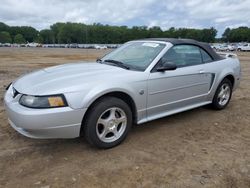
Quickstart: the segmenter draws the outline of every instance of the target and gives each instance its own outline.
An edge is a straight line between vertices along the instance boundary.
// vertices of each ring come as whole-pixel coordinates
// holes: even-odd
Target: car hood
[[[73,64],[69,64],[61,65],[43,69],[35,72],[30,73],[19,78],[13,83],[13,87],[19,92],[24,94],[37,95],[42,95],[72,92],[78,91],[104,83],[112,83],[120,81],[124,83],[130,79],[138,77],[142,72],[133,71],[124,69],[119,67],[109,65],[97,63],[75,63]]]

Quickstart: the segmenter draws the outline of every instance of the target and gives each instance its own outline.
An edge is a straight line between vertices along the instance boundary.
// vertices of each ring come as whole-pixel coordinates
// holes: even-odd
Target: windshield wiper
[[[103,61],[106,62],[114,64],[120,67],[124,68],[128,70],[131,68],[123,63],[123,62],[115,60],[110,59],[107,59]]]

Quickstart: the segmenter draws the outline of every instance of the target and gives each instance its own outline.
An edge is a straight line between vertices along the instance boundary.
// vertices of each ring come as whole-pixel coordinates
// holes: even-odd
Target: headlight
[[[39,96],[23,95],[20,97],[19,102],[21,105],[32,108],[48,108],[63,107],[68,106],[68,105],[64,96],[65,95],[59,94],[61,95],[43,96]]]

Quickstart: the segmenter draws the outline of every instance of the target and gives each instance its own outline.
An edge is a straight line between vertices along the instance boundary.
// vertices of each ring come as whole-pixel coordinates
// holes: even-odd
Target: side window
[[[162,62],[166,62],[173,63],[177,65],[177,67],[182,67],[189,66],[198,65],[203,63],[200,50],[199,47],[191,45],[176,45],[167,51],[166,53],[162,58]]]
[[[202,49],[200,49],[202,57],[203,62],[206,63],[212,62],[213,60],[209,54]]]

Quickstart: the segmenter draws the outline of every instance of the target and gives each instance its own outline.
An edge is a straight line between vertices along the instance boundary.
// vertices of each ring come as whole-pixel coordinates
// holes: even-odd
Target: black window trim
[[[156,64],[151,70],[150,72],[152,73],[157,72],[156,69],[158,65],[160,62],[160,61],[165,54],[171,49],[176,46],[185,45],[193,46],[198,47],[198,48],[200,52],[202,62],[203,63],[198,65],[200,65],[214,62],[215,61],[213,57],[203,48],[201,46],[194,44],[184,43],[182,44],[176,44],[174,45],[165,52]],[[205,63],[203,59],[202,54],[200,49],[204,50],[211,58],[213,60],[210,62]],[[196,65],[191,65],[189,66],[179,67],[176,69],[182,68],[194,66],[198,66]]]
[[[199,49],[201,56],[203,64],[214,62],[214,60],[212,56],[204,49],[198,46],[199,48]],[[201,50],[203,50],[211,59],[211,61],[209,62],[204,62],[203,56]]]
[[[183,44],[192,44],[200,47],[206,51],[206,52],[212,56],[214,61],[218,61],[224,59],[225,59],[225,58],[216,53],[211,47],[208,43],[201,42],[191,39],[185,39],[169,38],[149,38],[145,39],[141,39],[147,41],[151,40],[158,41],[162,41],[171,43],[172,45]]]

